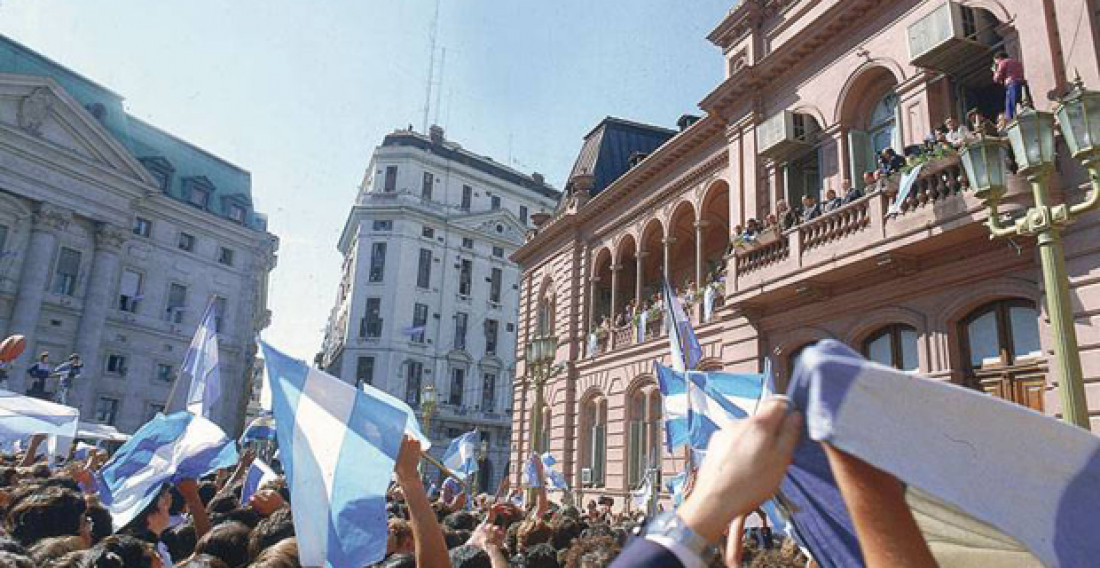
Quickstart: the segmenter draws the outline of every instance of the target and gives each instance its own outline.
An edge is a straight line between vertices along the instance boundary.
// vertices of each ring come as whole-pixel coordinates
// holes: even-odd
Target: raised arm
[[[402,445],[395,469],[396,476],[404,495],[409,514],[409,519],[415,543],[415,558],[417,566],[427,567],[450,568],[451,564],[442,531],[431,507],[417,469],[421,453],[419,441],[406,437]]]
[[[202,538],[211,528],[211,524],[207,510],[203,503],[198,491],[198,485],[195,479],[187,479],[177,482],[176,486],[183,498],[191,515],[195,528],[196,540]]]
[[[895,477],[825,443],[825,448],[833,474],[852,518],[867,568],[937,568],[936,563],[904,499],[905,488]]]

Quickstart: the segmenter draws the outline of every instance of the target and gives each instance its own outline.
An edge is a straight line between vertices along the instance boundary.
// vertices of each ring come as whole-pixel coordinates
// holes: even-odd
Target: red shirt
[[[998,84],[1006,85],[1011,83],[1024,81],[1024,68],[1020,61],[1010,58],[1006,58],[999,61],[996,68],[993,79]]]

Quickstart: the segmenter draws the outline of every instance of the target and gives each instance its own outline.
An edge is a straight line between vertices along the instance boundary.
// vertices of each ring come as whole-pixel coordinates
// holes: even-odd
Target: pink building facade
[[[1003,89],[991,80],[992,55],[1002,50],[1023,62],[1035,107],[1048,111],[1078,73],[1088,87],[1100,90],[1100,2],[1078,0],[744,0],[707,37],[723,52],[727,78],[700,102],[703,118],[691,122],[604,187],[594,188],[590,172],[576,167],[558,212],[539,226],[513,258],[523,266],[512,435],[512,473],[532,449],[531,416],[542,411],[545,447],[556,456],[571,485],[589,496],[626,496],[658,455],[665,476],[682,469],[682,456],[662,455],[661,411],[652,362],[668,362],[668,345],[658,311],[630,319],[658,289],[662,276],[698,298],[691,309],[704,353],[703,370],[756,371],[770,357],[781,389],[801,348],[821,338],[837,338],[875,359],[938,380],[970,386],[1056,416],[1060,409],[1034,239],[990,240],[985,209],[970,189],[958,158],[948,153],[926,160],[906,199],[897,199],[900,174],[863,186],[863,174],[874,169],[876,151],[917,145],[949,116],[962,120],[972,108],[991,118],[1004,108]],[[1065,232],[1066,259],[1093,428],[1100,428],[1100,215],[1089,213]],[[777,212],[777,204],[844,191],[853,184],[866,194],[814,219],[785,230],[766,231],[753,243],[730,243],[734,229]],[[549,333],[559,336],[558,371],[547,381],[545,408],[536,409],[523,347],[532,337]],[[1059,163],[1051,182],[1056,198],[1073,204],[1086,196],[1089,177],[1060,144]],[[1018,214],[1031,203],[1031,187],[1023,177],[1010,176],[1007,213]]]

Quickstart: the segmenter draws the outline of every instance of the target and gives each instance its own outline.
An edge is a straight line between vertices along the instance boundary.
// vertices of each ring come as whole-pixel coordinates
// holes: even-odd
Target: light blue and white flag
[[[202,320],[195,333],[181,366],[179,379],[186,380],[189,386],[185,405],[186,411],[209,418],[221,394],[222,388],[219,367],[219,347],[217,335],[217,304],[212,296]]]
[[[637,489],[631,490],[631,502],[634,508],[642,510],[646,509],[653,490],[652,477],[648,471],[647,471],[640,485]]]
[[[687,387],[682,374],[655,362],[654,367],[654,373],[657,377],[659,389],[662,396],[663,416],[666,447],[670,454],[690,441],[690,426],[688,420],[688,410]]]
[[[703,297],[703,321],[708,322],[712,319],[713,313],[713,309],[716,292],[712,285],[708,285],[704,290]]]
[[[537,463],[538,458],[534,452],[529,457],[525,462],[523,473],[523,481],[525,486],[529,488],[542,488],[542,480],[538,474]]]
[[[244,506],[248,505],[250,497],[256,493],[264,484],[278,479],[278,475],[266,463],[259,459],[255,459],[252,463],[245,477],[241,492],[240,503]]]
[[[648,310],[643,310],[638,314],[637,329],[637,334],[636,343],[644,343],[646,339],[646,331],[648,319]]]
[[[165,485],[185,479],[197,479],[213,471],[235,465],[238,460],[236,445],[217,425],[205,418],[186,412],[178,412],[168,415],[159,414],[140,428],[114,455],[95,476],[99,498],[111,513],[115,530],[122,528],[137,516],[160,492]]]
[[[902,205],[909,196],[915,183],[919,176],[924,164],[918,164],[908,172],[903,174],[900,179],[898,193],[888,209],[887,216],[891,216],[900,213]]]
[[[474,430],[466,433],[452,440],[442,459],[442,463],[464,482],[471,475],[478,471],[477,457],[479,444],[481,439],[478,431]]]
[[[665,483],[666,490],[672,495],[674,508],[678,508],[682,502],[684,495],[683,495],[688,476],[687,472],[681,472],[676,475],[669,478]]]
[[[691,446],[698,450],[705,450],[713,433],[729,426],[753,414],[763,389],[764,377],[758,374],[743,374],[720,372],[698,372],[688,371],[686,376],[688,395],[688,408]]]
[[[385,498],[404,435],[409,434],[428,446],[412,411],[405,403],[368,385],[360,389],[311,367],[261,342],[269,377],[281,459],[294,506],[294,521],[301,565],[340,568],[365,566],[382,559],[385,553],[387,532]]]
[[[671,354],[671,362],[673,369],[681,372],[694,369],[702,357],[702,351],[689,319],[679,300],[673,292],[666,279],[663,284],[664,303],[668,325]]]
[[[546,478],[548,489],[555,490],[568,491],[568,485],[563,474],[554,467],[557,462],[556,458],[549,452],[545,452],[541,457],[543,464],[544,477]]]
[[[0,440],[10,443],[17,440],[25,441],[34,434],[44,434],[72,439],[76,436],[79,419],[79,411],[75,408],[22,395],[7,390],[0,390]]]
[[[273,416],[269,414],[264,414],[254,419],[248,426],[243,433],[239,441],[242,446],[252,441],[274,441],[277,437],[275,421]]]
[[[1100,438],[1055,419],[977,391],[936,380],[914,380],[914,375],[869,362],[840,342],[826,340],[804,350],[788,391],[796,407],[806,416],[806,430],[780,491],[789,504],[797,534],[823,568],[865,566],[850,520],[819,443],[826,442],[899,479],[907,488],[906,501],[940,566],[1044,566],[1048,568],[1082,568],[1096,565],[1100,550],[1095,528],[1100,516]]]

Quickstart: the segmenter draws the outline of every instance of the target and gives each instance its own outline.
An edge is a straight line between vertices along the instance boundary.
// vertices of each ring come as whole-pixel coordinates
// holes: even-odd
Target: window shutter
[[[862,187],[862,178],[864,173],[874,169],[874,157],[869,134],[865,131],[853,130],[848,131],[848,145],[850,173],[850,178],[857,187]]]

